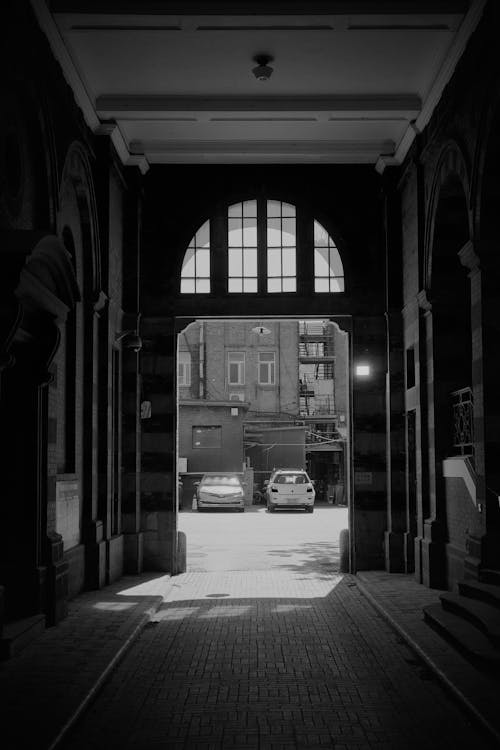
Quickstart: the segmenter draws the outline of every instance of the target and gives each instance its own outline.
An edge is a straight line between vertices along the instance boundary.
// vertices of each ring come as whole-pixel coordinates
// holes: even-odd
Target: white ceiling
[[[97,2],[90,0],[32,0],[33,7],[92,130],[110,133],[124,163],[137,163],[144,171],[150,163],[313,163],[373,163],[381,171],[386,164],[401,163],[417,131],[425,126],[482,13],[485,0],[384,1],[318,2],[256,2],[245,9],[242,3],[149,1]],[[257,81],[252,72],[258,52],[271,54],[274,72],[268,81]]]

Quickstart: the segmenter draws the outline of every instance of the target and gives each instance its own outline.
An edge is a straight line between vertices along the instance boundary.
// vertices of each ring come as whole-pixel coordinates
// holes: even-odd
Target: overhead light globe
[[[270,330],[262,325],[259,325],[252,328],[251,331],[259,335],[268,335],[272,332]]]
[[[268,64],[273,60],[272,56],[265,54],[257,55],[253,58],[256,63],[257,61],[257,66],[252,69],[252,71],[257,80],[263,81],[267,81],[271,76],[274,69]]]

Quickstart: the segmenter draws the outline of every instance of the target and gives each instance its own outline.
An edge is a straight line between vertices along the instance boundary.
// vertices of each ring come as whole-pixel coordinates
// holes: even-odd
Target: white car
[[[280,469],[273,472],[266,486],[266,496],[268,512],[272,512],[278,508],[302,508],[307,512],[312,513],[314,509],[315,493],[313,484],[306,471],[299,469]]]

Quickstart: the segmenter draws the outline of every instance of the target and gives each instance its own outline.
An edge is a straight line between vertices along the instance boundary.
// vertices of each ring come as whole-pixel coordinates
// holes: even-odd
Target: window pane
[[[260,352],[259,355],[259,359],[264,362],[274,361],[274,352]]]
[[[268,217],[281,217],[281,201],[276,201],[268,200],[267,203],[267,213]]]
[[[268,292],[281,292],[281,278],[269,278],[268,281]]]
[[[197,231],[195,241],[197,247],[208,247],[210,238],[209,235],[209,220]]]
[[[322,246],[326,247],[328,244],[328,235],[325,229],[316,221],[314,223],[314,242],[315,246]]]
[[[281,219],[268,219],[267,234],[267,241],[268,247],[277,247],[281,246]]]
[[[194,279],[186,279],[182,278],[181,281],[181,287],[180,289],[181,293],[194,293],[195,291],[195,286]]]
[[[210,275],[210,251],[207,249],[197,249],[196,254],[196,275],[198,278],[201,277],[208,278]]]
[[[285,217],[295,217],[295,206],[292,205],[287,203],[282,203],[282,216]]]
[[[257,247],[257,222],[256,218],[245,218],[243,221],[243,245],[247,247]]]
[[[331,275],[336,276],[343,276],[343,268],[341,260],[338,251],[335,247],[330,247],[330,259]]]
[[[231,293],[241,293],[242,291],[242,282],[241,278],[230,278],[228,281],[228,291]]]
[[[242,203],[237,203],[228,207],[228,216],[230,217],[234,217],[241,216],[242,214]]]
[[[320,248],[316,247],[314,256],[315,258],[315,276],[329,276],[329,270],[328,255],[329,253],[328,248],[324,247]]]
[[[228,219],[228,245],[231,247],[242,247],[242,238],[241,219],[237,218],[236,219]]]
[[[230,352],[229,351],[228,356],[229,361],[234,362],[242,362],[244,359],[244,354],[241,352]]]
[[[253,293],[257,292],[257,279],[245,279],[244,282],[244,286],[243,291],[249,293]]]
[[[245,273],[247,277],[257,276],[257,248],[245,248],[244,253]]]
[[[196,292],[199,293],[209,293],[210,291],[210,279],[198,279],[196,282]]]
[[[277,277],[281,276],[281,248],[268,248],[268,277]]]
[[[259,367],[259,382],[265,384],[268,382],[268,370],[267,365],[261,364]]]
[[[295,278],[284,278],[283,281],[283,292],[295,292],[296,290],[296,282]]]
[[[230,363],[229,368],[229,382],[232,383],[236,383],[236,385],[239,381],[239,367],[237,363]]]
[[[238,276],[242,276],[242,250],[239,248],[230,248],[229,253],[229,276],[232,277]]]
[[[188,248],[185,254],[182,266],[182,276],[190,277],[194,277],[195,273],[194,260],[194,248]]]
[[[282,275],[285,276],[295,276],[296,272],[296,256],[295,247],[291,248],[287,247],[282,249],[282,266],[283,264]]]
[[[243,217],[257,217],[257,203],[256,199],[251,201],[247,201],[243,203]]]
[[[289,218],[282,220],[282,244],[289,246],[295,246],[296,242],[295,219]]]
[[[329,279],[327,278],[316,278],[315,281],[315,292],[328,292],[329,290]]]
[[[336,279],[331,279],[330,285],[332,293],[333,292],[343,292],[344,290],[344,279],[342,278],[334,278]]]

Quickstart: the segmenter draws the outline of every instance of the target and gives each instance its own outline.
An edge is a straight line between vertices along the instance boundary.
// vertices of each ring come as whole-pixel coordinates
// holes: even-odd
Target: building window
[[[228,210],[228,291],[236,293],[257,293],[257,200],[252,200],[230,206]]]
[[[180,387],[191,386],[191,357],[190,352],[184,351],[179,351],[178,356],[177,370],[178,378],[178,386]]]
[[[207,426],[192,426],[192,446],[194,449],[213,448],[220,448],[222,444],[222,427],[219,425],[211,425]]]
[[[315,279],[315,292],[320,292],[335,293],[344,291],[344,275],[343,268],[339,253],[333,240],[319,222],[314,221],[314,257]]]
[[[233,294],[297,293],[297,223],[302,223],[303,253],[314,256],[314,291],[318,293],[336,293],[345,291],[343,264],[335,242],[323,226],[311,216],[304,213],[297,215],[296,206],[279,200],[268,200],[264,197],[231,204],[225,210],[226,214],[222,223],[220,214],[215,222],[206,221],[193,237],[185,254],[182,267],[180,291],[184,294],[207,294],[211,292],[211,240],[213,245],[227,254],[227,293]],[[309,282],[304,282],[304,289],[309,288]],[[222,264],[217,264],[223,276]],[[306,240],[311,236],[312,246]]]
[[[196,233],[192,239],[185,254],[182,266],[181,277],[181,293],[210,293],[210,222],[206,221]]]
[[[259,352],[258,357],[258,381],[260,385],[275,385],[275,352]]]
[[[245,354],[242,352],[228,352],[228,385],[244,385],[245,381]]]
[[[267,206],[267,292],[296,292],[296,226],[295,207],[287,203],[268,200]]]

